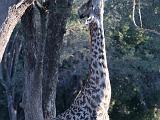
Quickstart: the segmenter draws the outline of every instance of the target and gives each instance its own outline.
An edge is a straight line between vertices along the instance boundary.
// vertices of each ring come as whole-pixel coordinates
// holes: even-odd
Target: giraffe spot
[[[97,55],[99,53],[96,51],[94,51],[94,54]]]
[[[101,78],[104,77],[104,72],[101,72]]]
[[[99,49],[98,48],[95,44],[95,49]]]
[[[106,88],[106,85],[103,81],[100,85],[100,88]]]
[[[96,84],[99,84],[99,80],[97,79],[95,80]]]
[[[99,42],[98,40],[97,43],[98,47],[100,43]]]
[[[97,36],[100,36],[101,34],[98,30]]]
[[[90,104],[92,108],[96,108],[96,103],[92,100],[90,100]],[[93,95],[92,98],[93,99],[94,99]]]
[[[104,38],[102,34],[101,37],[102,40]]]
[[[74,115],[75,113],[75,112],[72,108],[71,110],[71,114]]]
[[[102,64],[103,68],[106,68],[106,66],[103,62]]]
[[[98,36],[95,38],[98,40],[101,38]]]
[[[97,27],[95,27],[94,26],[93,31],[97,31]]]
[[[90,95],[91,95],[91,91],[89,90],[85,91]]]
[[[93,61],[93,58],[91,58],[91,61]]]
[[[97,54],[94,54],[93,57],[96,58],[97,56]]]
[[[99,59],[103,59],[104,61],[104,55],[99,55]],[[102,64],[103,66],[103,63]]]
[[[65,117],[68,119],[71,119],[71,116],[69,114]]]
[[[100,42],[102,48],[104,48],[104,45],[102,41],[101,40],[101,44]]]
[[[90,78],[94,81],[96,79],[93,77]]]
[[[102,66],[102,64],[103,63],[99,62],[99,65]]]
[[[103,51],[100,47],[98,50],[100,53],[103,53]]]

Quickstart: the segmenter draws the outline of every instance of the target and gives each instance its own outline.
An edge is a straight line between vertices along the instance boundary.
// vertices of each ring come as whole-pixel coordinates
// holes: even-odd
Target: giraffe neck
[[[107,64],[106,54],[105,45],[105,41],[103,28],[102,28],[98,25],[99,24],[95,22],[91,22],[89,26],[91,39],[91,60],[90,71],[91,69],[90,74],[90,80],[94,82],[95,84],[96,82],[97,87],[102,87],[99,85],[105,85],[107,79],[109,82],[109,76]]]
[[[109,74],[107,64],[106,54],[105,45],[105,41],[103,27],[100,26],[97,20],[93,19],[89,24],[89,27],[91,39],[91,45],[90,49],[91,55],[90,74],[89,85],[91,89],[95,89],[92,92],[92,96],[96,96],[97,99],[95,99],[98,104],[99,104],[102,109],[102,110],[98,111],[101,112],[103,111],[104,113],[109,109],[109,105],[111,96],[111,89],[110,85]]]

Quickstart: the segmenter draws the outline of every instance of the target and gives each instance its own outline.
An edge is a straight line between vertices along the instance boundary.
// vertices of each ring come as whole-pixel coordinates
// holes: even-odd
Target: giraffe
[[[54,119],[56,120],[109,120],[108,112],[110,101],[111,95],[111,91],[109,75],[107,64],[106,54],[105,45],[105,40],[103,27],[103,23],[100,19],[100,17],[103,21],[102,17],[103,18],[102,16],[99,17],[91,13],[90,16],[86,22],[89,28],[91,41],[90,39],[90,55],[91,59],[90,68],[90,73],[89,78],[86,83],[77,96],[72,104],[69,109],[68,109],[63,113],[59,115]],[[103,7],[102,0],[101,0],[101,4],[100,8],[102,9]]]

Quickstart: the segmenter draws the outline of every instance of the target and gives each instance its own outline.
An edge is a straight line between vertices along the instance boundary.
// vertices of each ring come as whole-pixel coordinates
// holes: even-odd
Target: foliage
[[[104,25],[106,40],[107,45],[106,46],[108,52],[107,55],[109,67],[111,81],[112,91],[112,99],[110,109],[110,114],[111,120],[157,120],[159,119],[158,115],[160,114],[159,110],[160,96],[158,93],[160,89],[159,88],[160,83],[159,79],[160,77],[159,70],[160,66],[159,62],[160,58],[160,45],[159,36],[152,33],[146,33],[144,29],[139,30],[135,28],[132,22],[131,17],[132,10],[130,9],[132,4],[130,1],[124,0],[120,1],[116,0],[106,2],[105,14],[104,19]],[[82,76],[86,75],[87,76],[82,78],[80,77],[76,78],[76,81],[86,80],[88,73],[87,68],[83,68],[82,65],[88,65],[88,61],[85,62],[84,59],[89,59],[88,53],[89,49],[87,46],[88,44],[88,33],[84,25],[84,20],[79,21],[75,12],[80,4],[78,0],[76,0],[74,8],[73,15],[68,23],[68,30],[64,40],[64,45],[69,41],[71,42],[64,47],[64,51],[62,54],[62,61],[66,61],[65,63],[63,62],[62,66],[67,66],[68,72],[73,74],[66,74],[69,75],[65,77],[66,80],[71,79],[69,81],[70,85],[62,85],[60,80],[65,81],[61,77],[61,73],[60,78],[59,86],[57,90],[62,92],[63,95],[68,95],[65,97],[65,101],[70,100],[65,103],[63,101],[63,106],[68,106],[65,108],[59,111],[63,111],[68,108],[73,100],[77,93],[77,89],[81,89],[79,87],[76,89],[71,89],[74,83],[77,87],[77,83],[71,78],[78,73],[71,73],[76,69],[84,71],[77,76]],[[147,12],[146,8],[148,5],[150,9],[157,9],[156,7],[154,8],[149,1],[145,4],[142,4],[142,14]],[[78,51],[82,51],[77,54],[83,54],[83,59],[79,56],[79,64],[72,62],[77,59],[74,54]],[[152,17],[147,17],[150,21],[147,26],[144,19],[144,27],[152,26],[154,21],[152,21]],[[62,103],[58,101],[64,99],[64,97],[57,95],[57,101],[58,107],[61,103]],[[70,34],[68,34],[69,30],[75,30]],[[65,69],[63,68],[60,72],[64,73]],[[71,61],[69,56],[73,56]],[[76,66],[74,70],[70,68]],[[154,15],[153,11],[149,11]],[[70,89],[66,90],[66,86]],[[156,27],[150,27],[152,28],[157,29]],[[63,92],[63,87],[65,89]],[[150,16],[149,14],[146,15]]]

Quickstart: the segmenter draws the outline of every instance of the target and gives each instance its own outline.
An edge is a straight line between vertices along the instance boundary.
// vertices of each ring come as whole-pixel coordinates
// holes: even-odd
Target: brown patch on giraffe
[[[94,51],[94,54],[97,55],[99,53],[96,51]]]
[[[97,85],[98,83],[99,85],[99,80],[98,79],[95,80]]]
[[[106,85],[103,81],[100,85],[101,88],[106,88]]]
[[[107,68],[105,64],[103,62],[102,64],[103,68]]]
[[[102,64],[103,63],[99,62],[99,65],[102,66]]]
[[[97,36],[96,39],[99,40],[100,40],[100,36]]]
[[[95,54],[92,56],[95,58],[98,56]]]
[[[102,70],[100,74],[101,78],[103,78],[105,74]]]
[[[99,71],[97,69],[96,72],[97,76],[99,73]]]
[[[98,40],[97,43],[98,47],[100,43],[99,42]]]
[[[102,40],[104,38],[102,34],[101,37]]]
[[[95,45],[94,48],[97,49],[99,48]]]
[[[101,40],[101,44],[100,42],[102,48],[104,48],[104,45],[102,41]]]
[[[105,60],[104,59],[104,55],[99,55],[99,59]],[[104,64],[103,62],[102,65]]]
[[[100,53],[103,53],[103,51],[100,47],[98,50]]]

